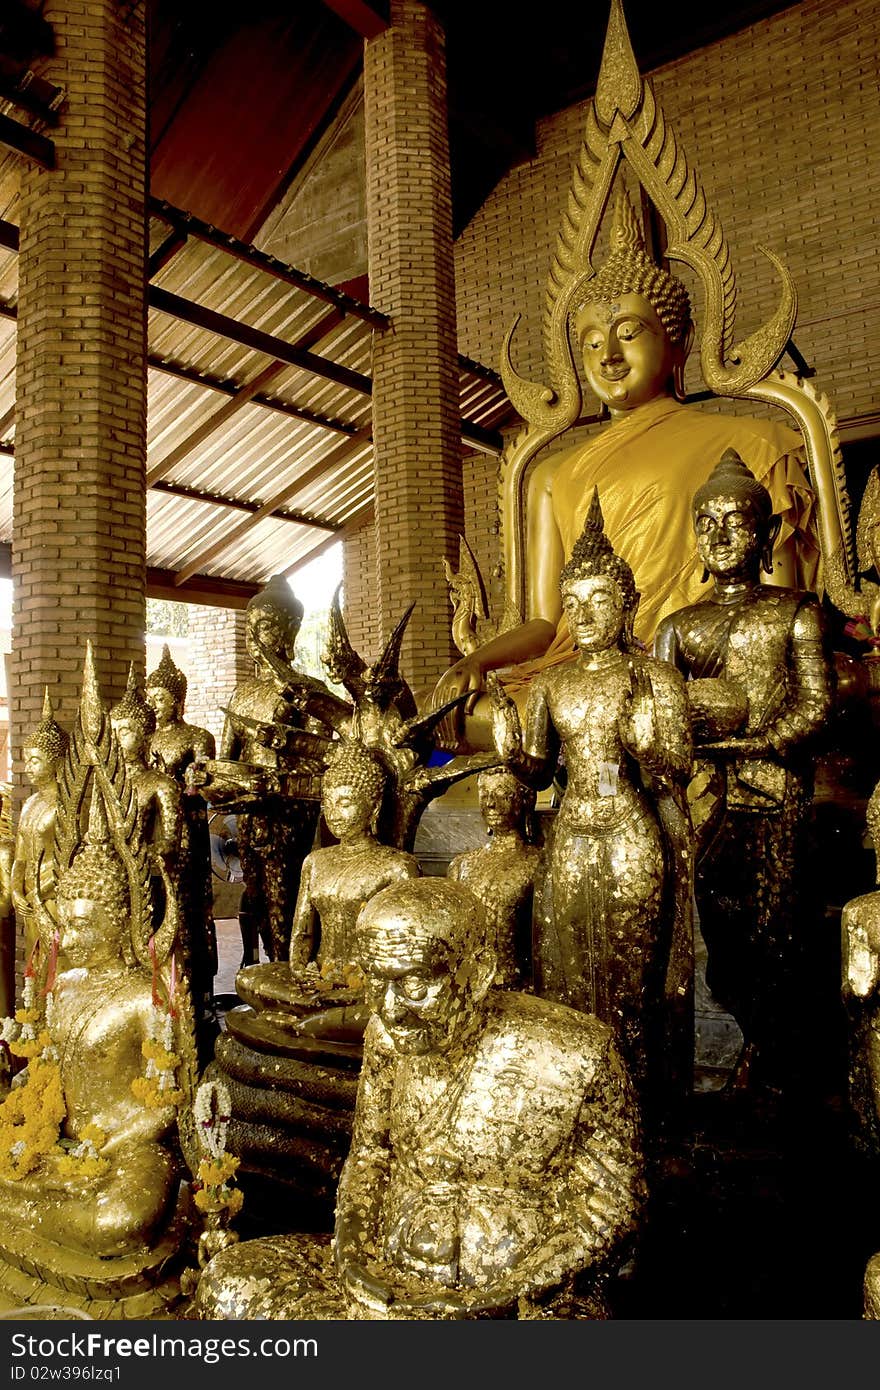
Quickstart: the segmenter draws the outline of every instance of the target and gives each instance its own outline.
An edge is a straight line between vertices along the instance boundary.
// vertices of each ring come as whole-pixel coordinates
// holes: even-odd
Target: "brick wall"
[[[782,254],[795,278],[800,305],[795,340],[843,419],[877,410],[876,363],[880,342],[880,257],[877,250],[876,211],[880,201],[880,104],[877,99],[877,73],[880,62],[880,8],[863,0],[809,0],[652,73],[657,96],[725,228],[739,284],[737,337],[744,337],[772,313],[776,300],[775,274],[757,249],[761,242]],[[523,315],[514,346],[515,365],[524,375],[541,372],[540,317],[550,256],[584,122],[585,105],[574,106],[539,123],[536,157],[508,173],[456,243],[457,298],[460,351],[497,365],[503,335],[517,311]],[[700,379],[692,361],[687,386],[696,390]],[[754,406],[725,403],[721,409],[754,412]]]
[[[412,685],[432,684],[451,657],[448,604],[441,575],[443,556],[455,556],[463,519],[461,454],[443,36],[430,10],[413,0],[392,0],[392,26],[366,45],[364,74],[371,303],[393,317],[393,330],[375,337],[373,362],[373,408],[376,481],[377,591],[372,602],[379,609],[382,633],[388,633],[409,601],[418,602],[403,649],[402,666]]]
[[[58,718],[69,727],[79,694],[85,637],[94,639],[103,692],[108,702],[121,695],[130,659],[142,670],[144,657],[145,443],[146,383],[144,280],[145,228],[145,55],[143,2],[120,5],[112,0],[50,0],[42,11],[55,32],[55,55],[40,66],[40,75],[65,88],[66,98],[54,137],[58,167],[50,172],[24,162],[21,183],[13,565],[15,600],[12,657],[12,726],[15,746],[39,718],[44,683],[51,686]]]
[[[209,729],[214,735],[219,748],[224,719],[221,707],[226,706],[237,683],[253,674],[253,663],[245,651],[245,611],[195,605],[191,605],[189,611],[188,633],[189,645],[186,661],[177,662],[189,677],[185,717],[187,722]]]
[[[343,548],[343,615],[350,640],[355,649],[367,659],[380,648],[382,636],[380,617],[375,599],[376,573],[376,535],[374,521],[370,519],[346,532]]]

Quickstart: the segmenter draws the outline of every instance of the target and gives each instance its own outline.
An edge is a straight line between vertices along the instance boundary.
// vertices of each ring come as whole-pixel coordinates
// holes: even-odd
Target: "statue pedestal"
[[[8,1312],[31,1305],[80,1310],[94,1319],[170,1319],[181,1300],[179,1277],[186,1251],[185,1241],[193,1222],[188,1189],[182,1187],[173,1219],[161,1241],[151,1250],[114,1258],[101,1258],[74,1252],[40,1238],[27,1228],[5,1220],[0,1236],[0,1310]]]
[[[331,1229],[336,1186],[349,1145],[362,1053],[362,1035],[366,1020],[352,991],[341,988],[308,999],[284,962],[245,967],[236,978],[237,992],[248,1002],[226,1014],[226,1027],[206,1076],[222,1080],[229,1089],[232,1115],[227,1140],[228,1150],[240,1158],[239,1182],[246,1196],[245,1215],[272,1232],[298,1228]]]

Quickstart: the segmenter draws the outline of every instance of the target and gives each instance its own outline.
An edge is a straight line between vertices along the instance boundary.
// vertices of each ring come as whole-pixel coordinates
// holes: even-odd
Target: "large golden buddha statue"
[[[178,1103],[193,1086],[194,1039],[185,983],[171,967],[179,916],[173,885],[163,863],[164,911],[157,925],[154,920],[149,846],[142,835],[135,787],[99,698],[89,653],[79,717],[59,779],[58,820],[53,850],[56,875],[54,905],[62,968],[49,967],[43,992],[30,980],[16,1023],[7,1028],[11,1050],[28,1059],[27,1068],[0,1107],[0,1304],[56,1304],[82,1306],[94,1316],[150,1316],[175,1300],[179,1292],[171,1270],[184,1233],[176,1218],[179,1171],[173,1145]],[[51,923],[48,899],[40,906]]]
[[[477,900],[461,884],[423,878],[388,887],[366,904],[358,921],[358,955],[375,1012],[367,1028],[352,1147],[339,1184],[332,1264],[322,1259],[321,1236],[279,1236],[244,1243],[219,1254],[206,1268],[197,1292],[197,1311],[206,1318],[437,1319],[602,1317],[601,1282],[636,1222],[642,1197],[638,1118],[632,1090],[610,1029],[592,1017],[531,995],[489,989],[496,967]]]
[[[733,343],[735,284],[727,242],[697,177],[659,107],[650,83],[638,73],[619,1],[613,1],[597,92],[590,109],[549,276],[544,324],[546,385],[518,377],[511,360],[512,328],[503,348],[502,371],[508,396],[528,426],[507,448],[502,463],[503,559],[507,609],[523,619],[486,639],[467,642],[468,651],[436,684],[434,706],[470,691],[469,720],[445,723],[446,743],[488,747],[489,703],[481,696],[487,672],[500,669],[509,692],[524,703],[530,679],[547,667],[572,658],[574,648],[560,603],[558,575],[581,531],[594,487],[599,486],[609,539],[632,566],[642,598],[634,635],[649,645],[663,616],[699,598],[701,578],[689,529],[689,499],[726,447],[733,447],[770,492],[780,524],[772,582],[814,588],[820,547],[827,561],[840,554],[844,573],[850,566],[847,503],[842,468],[827,404],[809,387],[776,367],[790,338],[797,308],[793,282],[779,259],[767,252],[782,280],[781,304],[773,318],[742,343]],[[683,371],[695,333],[686,285],[652,260],[628,198],[619,183],[606,260],[597,269],[592,261],[606,207],[623,162],[656,206],[669,233],[665,256],[685,263],[699,276],[706,301],[699,360],[705,385],[715,395],[771,403],[785,412],[800,434],[781,423],[703,411],[683,404]],[[545,447],[578,422],[583,402],[579,369],[611,423],[574,447],[547,455]]]

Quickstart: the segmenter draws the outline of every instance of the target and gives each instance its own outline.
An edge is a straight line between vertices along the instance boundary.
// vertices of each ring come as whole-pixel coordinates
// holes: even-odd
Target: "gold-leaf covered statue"
[[[782,521],[773,573],[779,583],[812,586],[820,547],[826,562],[836,557],[844,577],[853,573],[848,501],[835,424],[827,402],[813,387],[777,367],[794,327],[797,300],[790,274],[775,254],[762,248],[780,277],[782,295],[775,315],[744,341],[734,342],[736,286],[729,246],[699,178],[662,111],[650,80],[639,75],[619,0],[613,0],[595,99],[590,105],[547,285],[544,321],[545,381],[526,381],[515,372],[511,357],[512,328],[503,346],[502,373],[510,400],[529,426],[506,450],[502,465],[502,524],[506,594],[525,620],[463,656],[439,681],[433,696],[436,707],[467,691],[469,720],[443,724],[448,746],[488,747],[491,710],[482,693],[487,672],[502,668],[508,691],[522,704],[534,675],[574,654],[559,599],[557,576],[580,533],[594,487],[600,487],[610,540],[634,567],[643,596],[635,634],[649,644],[661,618],[700,597],[700,579],[687,529],[687,501],[725,448],[734,447],[769,490]],[[704,383],[713,394],[773,404],[800,432],[762,420],[705,413],[682,403],[684,366],[695,334],[686,286],[654,261],[625,193],[616,194],[607,260],[597,268],[593,261],[602,219],[623,165],[648,195],[667,227],[666,258],[686,264],[698,276],[706,300],[699,359]],[[540,451],[578,421],[583,404],[577,356],[585,379],[611,423],[573,448],[536,459]]]
[[[52,847],[54,842],[58,768],[68,750],[68,735],[55,720],[48,686],[44,693],[42,718],[25,740],[22,752],[25,773],[34,790],[23,806],[18,822],[11,878],[12,902],[18,923],[22,923],[26,961],[30,959],[38,938],[39,904],[41,899],[51,904],[54,898]],[[37,875],[41,881],[37,892]]]
[[[867,1131],[876,1131],[880,1115],[880,1011],[877,1006],[880,995],[880,890],[874,890],[849,901],[844,907],[841,920],[842,990],[845,999],[857,1007],[858,1016],[854,1030],[855,1055],[852,1060],[851,1077],[854,1107]],[[864,1282],[864,1317],[870,1320],[880,1320],[880,1251],[868,1262]],[[867,827],[877,863],[877,881],[880,885],[880,785],[870,798],[867,810]]]
[[[561,750],[567,773],[566,789],[546,846],[547,866],[535,920],[535,975],[537,992],[593,1014],[614,1026],[645,1102],[659,1105],[664,1067],[671,1057],[666,993],[673,1008],[684,1006],[690,985],[691,939],[689,913],[692,844],[683,788],[691,770],[691,745],[684,681],[675,671],[633,647],[632,630],[639,599],[632,571],[605,537],[598,493],[594,495],[584,531],[561,575],[562,602],[578,652],[575,660],[547,671],[533,681],[521,740],[515,705],[499,691],[496,697],[497,745],[518,775],[540,788],[552,782]]]
[[[526,822],[535,807],[536,794],[507,769],[500,768],[480,773],[478,780],[479,805],[490,837],[486,846],[466,851],[452,859],[447,872],[449,878],[464,884],[480,901],[486,917],[488,939],[497,957],[495,986],[521,989],[531,978],[531,944],[534,883],[541,860],[541,848],[529,842]]]
[[[733,1014],[744,1034],[744,1046],[733,1083],[745,1086],[749,1079],[780,1087],[792,1082],[798,1071],[797,1022],[802,1009],[800,984],[801,916],[798,897],[804,862],[806,818],[813,790],[812,749],[832,710],[833,676],[823,611],[811,593],[761,584],[761,571],[772,567],[772,546],[780,524],[769,493],[733,450],[728,450],[693,499],[693,520],[699,556],[714,584],[711,595],[663,620],[657,633],[656,652],[697,682],[691,687],[698,710],[702,691],[718,679],[744,696],[747,713],[742,726],[728,737],[703,742],[698,752],[722,769],[727,781],[722,820],[701,856],[695,881],[700,924],[708,952],[707,983],[719,1002]]]
[[[359,744],[345,740],[337,745],[323,779],[321,806],[327,828],[339,843],[314,849],[304,860],[291,937],[289,962],[248,966],[237,975],[236,988],[240,998],[257,1009],[269,1010],[278,1026],[359,1038],[367,1021],[363,1009],[363,979],[356,961],[355,923],[362,905],[393,881],[418,876],[418,866],[411,853],[380,843],[376,836],[390,775],[376,755]]]
[[[358,951],[375,1014],[368,1025],[352,1147],[339,1184],[332,1266],[319,1236],[282,1236],[248,1242],[217,1255],[202,1276],[195,1305],[203,1318],[337,1318],[370,1319],[577,1318],[603,1316],[602,1278],[636,1223],[642,1197],[638,1117],[629,1082],[610,1029],[595,1018],[529,995],[489,988],[496,969],[477,900],[463,886],[434,878],[388,886],[365,906],[358,921]]]
[[[195,762],[215,758],[215,739],[208,730],[188,723],[183,718],[188,679],[172,660],[168,645],[164,644],[160,663],[146,678],[145,697],[154,713],[156,726],[150,741],[150,758],[156,767],[175,781],[181,794],[182,817],[179,856],[179,874],[184,936],[190,952],[190,974],[194,1003],[200,1016],[209,1009],[217,966],[217,947],[213,911],[213,893],[210,844],[206,804],[196,788],[187,788],[186,771]]]
[[[225,785],[239,796],[237,839],[245,887],[239,915],[245,965],[258,962],[260,941],[270,961],[287,959],[301,865],[314,840],[318,817],[318,790],[322,759],[314,755],[324,741],[307,728],[292,694],[303,685],[319,685],[293,666],[295,644],[304,611],[285,577],[278,575],[248,603],[246,614],[246,649],[254,665],[254,675],[236,685],[227,710],[217,764],[207,762],[207,776],[190,776],[191,786],[203,785],[209,802],[218,801]]]
[[[419,716],[414,695],[399,669],[401,645],[414,605],[407,609],[392,632],[375,664],[368,664],[352,646],[345,627],[337,591],[332,602],[323,659],[328,674],[348,691],[351,703],[332,695],[316,681],[301,690],[302,707],[347,738],[377,753],[389,774],[389,784],[378,826],[378,837],[382,843],[411,851],[422,814],[430,802],[459,781],[500,763],[494,752],[455,758],[439,766],[429,766],[429,758],[436,748],[438,726],[449,712],[448,706]]]
[[[150,1316],[177,1298],[176,1280],[169,1274],[183,1234],[176,1212],[179,1174],[171,1143],[179,1104],[191,1091],[194,1074],[194,1037],[186,987],[172,962],[179,916],[173,883],[161,858],[156,866],[164,887],[163,917],[153,921],[151,848],[143,837],[141,810],[133,778],[102,705],[89,648],[79,715],[71,744],[60,770],[54,849],[57,958],[50,961],[44,992],[37,993],[32,974],[14,1025],[5,1029],[12,1052],[28,1059],[27,1069],[0,1108],[0,1303],[74,1304],[97,1316]],[[40,904],[51,928],[48,899]]]

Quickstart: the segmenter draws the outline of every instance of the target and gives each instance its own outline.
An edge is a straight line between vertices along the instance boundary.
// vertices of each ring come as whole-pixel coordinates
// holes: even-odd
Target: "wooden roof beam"
[[[383,14],[378,6],[362,0],[324,0],[325,5],[342,19],[359,35],[366,40],[375,38],[389,26],[389,19],[387,13]]]
[[[343,313],[360,319],[379,330],[387,329],[390,322],[388,316],[357,299],[319,280],[305,272],[225,232],[160,199],[150,197],[149,204],[150,212],[159,217],[184,236],[190,236],[231,255],[256,269],[261,270],[310,295],[331,304]]]
[[[242,384],[232,378],[221,378],[170,360],[163,359],[154,354],[148,354],[148,364],[151,369],[234,398]],[[357,425],[301,407],[278,398],[258,393],[252,397],[251,403],[289,416],[320,427],[328,431],[346,435],[354,434]]]
[[[371,395],[372,383],[369,377],[334,363],[308,350],[299,348],[278,337],[242,323],[235,319],[153,285],[147,287],[148,301],[151,308],[290,365],[364,395]]]
[[[262,504],[231,496],[158,479],[152,486],[152,490],[189,500],[197,501],[253,514],[260,510]],[[331,533],[335,535],[341,528],[336,524],[319,519],[310,514],[285,508],[277,508],[273,514],[273,518]]]
[[[0,143],[31,159],[45,169],[50,170],[55,168],[55,147],[53,141],[4,114],[0,114]]]
[[[330,471],[344,463],[371,439],[371,426],[364,426],[351,438],[341,442],[323,458],[265,502],[259,510],[235,526],[224,536],[202,551],[175,576],[175,585],[181,585],[237,542],[261,521],[273,515],[275,511],[297,493],[311,486]]]
[[[146,574],[146,596],[150,598],[237,609],[244,609],[249,601],[264,585],[231,580],[207,575],[194,575],[183,585],[176,585],[174,571],[148,566]]]

